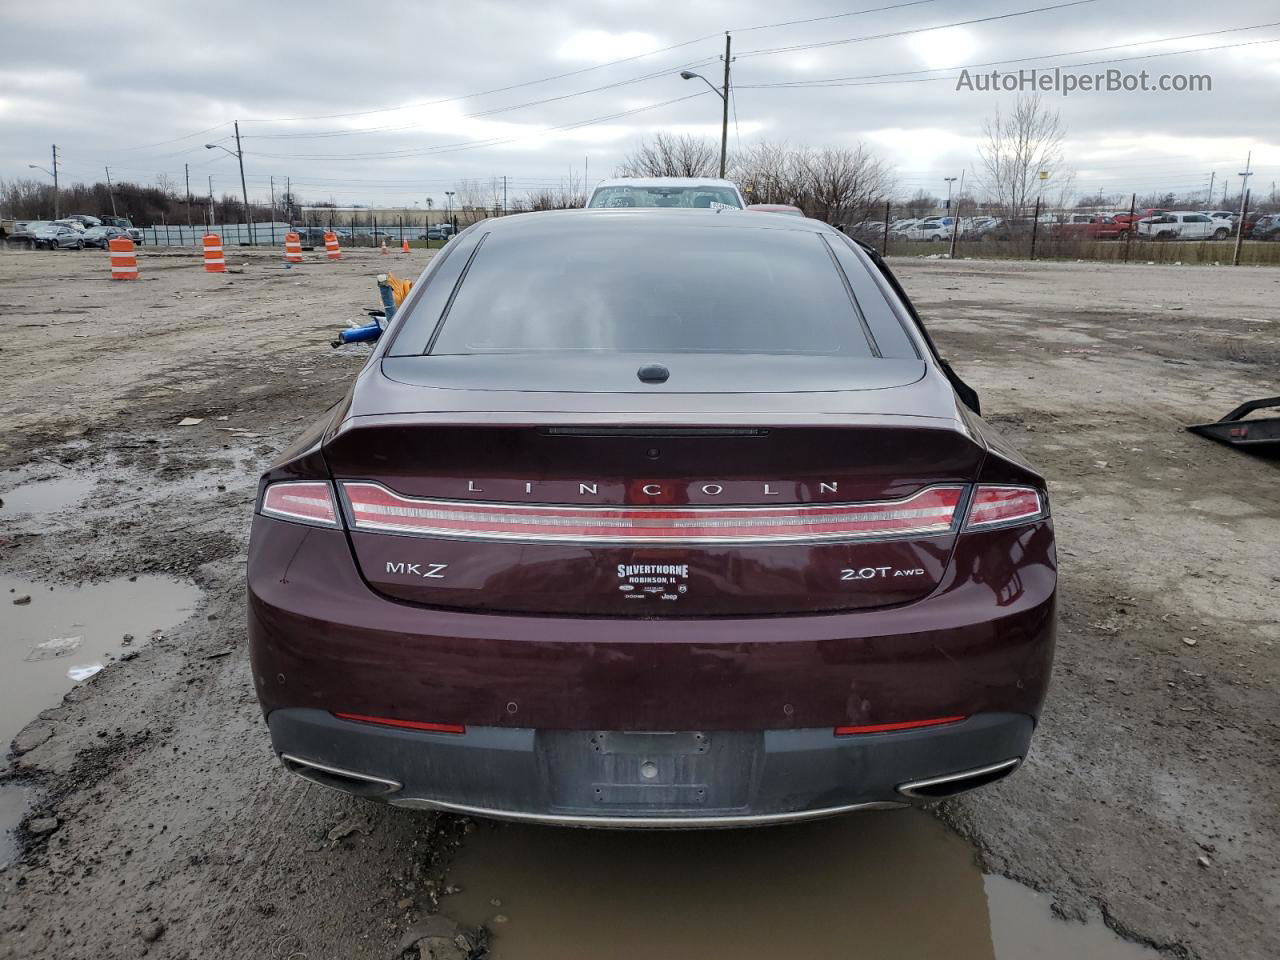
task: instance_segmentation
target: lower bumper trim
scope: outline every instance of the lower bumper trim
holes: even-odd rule
[[[389,803],[397,807],[428,810],[502,820],[536,824],[610,829],[614,828],[695,829],[742,827],[788,824],[861,811],[901,809],[909,806],[906,802],[887,801],[873,801],[816,809],[764,814],[697,816],[604,816],[569,814],[531,813],[471,806],[419,798],[392,798]]]

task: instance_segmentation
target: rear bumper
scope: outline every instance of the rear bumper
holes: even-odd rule
[[[274,710],[268,719],[273,745],[287,768],[323,785],[402,806],[546,823],[606,827],[705,827],[761,825],[802,820],[865,809],[882,809],[958,793],[1008,775],[1026,754],[1034,727],[1030,716],[1015,714],[984,714],[942,727],[836,738],[831,728],[660,734],[595,731],[541,731],[527,728],[471,727],[462,734],[442,734],[389,728],[339,719],[320,709]]]
[[[949,573],[933,596],[898,608],[790,617],[619,619],[478,613],[424,607],[380,596],[360,578],[344,533],[259,517],[255,518],[249,558],[249,635],[255,685],[265,713],[295,708],[395,719],[504,729],[647,731],[791,731],[1001,713],[1038,717],[1049,679],[1053,653],[1056,576],[1052,556],[1052,530],[1047,521],[957,542],[956,552],[983,550],[950,566],[978,572],[962,579]]]

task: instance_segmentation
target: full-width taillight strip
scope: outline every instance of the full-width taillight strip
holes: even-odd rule
[[[354,529],[467,539],[631,543],[691,543],[796,542],[937,534],[953,530],[963,493],[962,486],[933,486],[902,500],[838,505],[637,507],[564,506],[451,501],[404,497],[374,482],[343,482]]]

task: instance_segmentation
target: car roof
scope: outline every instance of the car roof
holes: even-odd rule
[[[594,189],[605,187],[627,186],[640,187],[690,187],[709,186],[728,187],[737,191],[737,185],[726,179],[706,177],[621,177],[601,180]]]
[[[750,230],[755,229],[784,229],[828,234],[836,231],[824,221],[787,214],[729,208],[719,210],[707,209],[658,208],[637,207],[633,208],[582,208],[524,213],[486,219],[471,228],[500,234],[528,232],[551,236],[561,233],[567,234],[585,226],[610,222],[656,224],[672,229],[699,228]]]

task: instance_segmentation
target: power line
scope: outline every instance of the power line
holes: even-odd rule
[[[1099,0],[1067,0],[1065,2],[984,17],[976,18],[929,26],[857,37],[806,43],[780,47],[744,51],[739,53],[739,57],[763,56],[865,42],[909,35],[954,27],[993,22],[1094,3]]]
[[[317,154],[309,155],[258,153],[246,151],[249,155],[267,158],[292,160],[391,159],[436,155],[510,143],[555,132],[573,129],[618,119],[707,95],[708,91],[701,91],[696,93],[616,113],[555,126],[515,136],[479,141],[465,141],[428,148],[408,149],[399,151],[353,154]]]
[[[1086,66],[1095,66],[1144,60],[1180,55],[1280,42],[1280,38],[1269,39],[1206,47],[1119,58],[1053,65],[1053,69],[1069,69]],[[802,89],[932,82],[942,80],[959,80],[959,74],[933,77],[920,77],[901,79],[872,79],[850,82],[813,83],[807,87],[795,87],[784,84],[742,84],[741,87],[747,89]],[[989,64],[976,64],[945,68],[952,70],[991,65]],[[1049,59],[1063,55],[1048,55]],[[901,76],[891,74],[881,76]]]
[[[479,119],[532,106],[561,101],[592,93],[629,85],[668,75],[675,68],[666,68],[662,70],[566,94],[529,101],[462,115],[455,119]],[[401,125],[370,128],[333,130],[314,133],[255,134],[253,139],[317,139],[397,131],[420,128],[420,122]],[[713,56],[685,64],[686,69],[700,67],[717,61]]]
[[[319,115],[241,120],[242,123],[266,123],[349,118],[472,99],[585,74],[679,49],[723,36],[724,30],[701,36],[642,53],[587,67],[495,88],[429,100],[353,112]],[[739,28],[728,32],[744,32],[785,27],[914,7],[940,0],[904,0],[904,2],[811,18]],[[1078,3],[1095,2],[1095,0],[1074,0]]]
[[[845,81],[854,80],[912,76],[946,70],[978,68],[1085,54],[1150,44],[1170,42],[1279,26],[1280,21],[1148,40],[1025,57],[937,68],[806,80],[789,81],[767,84],[744,85],[753,89],[837,85]],[[1168,54],[1194,52],[1190,51],[1169,51]]]

